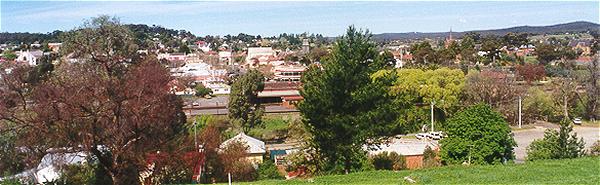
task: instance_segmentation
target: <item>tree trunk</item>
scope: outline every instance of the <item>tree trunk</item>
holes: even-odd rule
[[[349,174],[350,170],[350,159],[346,157],[344,161],[345,165],[344,163],[345,168],[344,166],[345,170],[345,174]]]

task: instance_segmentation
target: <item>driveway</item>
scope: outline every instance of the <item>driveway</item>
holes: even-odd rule
[[[526,148],[530,145],[533,140],[543,138],[545,129],[547,129],[543,127],[537,126],[533,129],[513,131],[515,140],[518,146],[514,150],[516,157],[516,162],[519,163],[524,161],[526,156]],[[578,137],[583,137],[585,144],[586,150],[590,148],[594,143],[600,139],[600,128],[596,127],[587,127],[575,126],[573,129],[577,134]],[[550,128],[553,129],[559,129],[557,128]]]

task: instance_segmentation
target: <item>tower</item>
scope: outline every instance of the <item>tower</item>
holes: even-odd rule
[[[302,52],[306,54],[307,53],[308,53],[310,49],[309,40],[305,38],[304,40],[303,38],[302,45]]]
[[[452,35],[452,28],[450,27],[449,35],[446,39],[444,44],[446,49],[447,48],[448,48],[452,42],[454,42]]]

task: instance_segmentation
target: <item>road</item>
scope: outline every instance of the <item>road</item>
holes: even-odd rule
[[[529,129],[525,130],[514,131],[514,138],[518,146],[514,150],[516,157],[516,162],[524,162],[526,155],[526,148],[534,141],[532,140],[543,138],[544,132],[546,128],[537,126],[533,129]],[[590,148],[594,143],[600,139],[600,128],[596,127],[589,127],[575,126],[573,129],[577,134],[578,137],[582,137],[584,140],[586,149]],[[554,129],[559,129],[557,128],[551,128]]]
[[[202,115],[206,114],[217,115],[225,115],[229,112],[228,111],[227,109],[223,107],[224,108],[199,109],[188,109],[184,110],[185,114],[188,115]],[[265,113],[281,113],[294,112],[298,112],[298,110],[293,108],[276,105],[268,105],[266,106],[265,107]]]

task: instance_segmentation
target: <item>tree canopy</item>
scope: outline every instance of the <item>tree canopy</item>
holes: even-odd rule
[[[18,130],[22,136],[22,142],[33,148],[51,148],[68,152],[83,151],[88,153],[98,160],[98,165],[104,169],[114,184],[139,184],[139,172],[146,168],[146,154],[160,150],[167,151],[173,137],[180,134],[186,119],[181,109],[181,100],[168,92],[167,86],[171,79],[168,71],[160,65],[154,57],[137,57],[131,32],[116,19],[104,16],[89,20],[82,27],[65,34],[63,51],[77,60],[77,62],[61,61],[48,78],[36,84],[19,83],[18,73],[10,73],[17,78],[6,78],[0,95],[8,101],[0,102],[1,119],[15,123],[13,129]],[[36,85],[28,88],[13,85]],[[23,89],[29,89],[28,93],[23,93]]]
[[[576,133],[572,133],[573,128],[568,119],[564,119],[560,124],[560,128],[558,131],[550,129],[547,129],[544,134],[544,138],[534,140],[527,148],[527,160],[531,161],[536,160],[549,159],[553,159],[574,158],[582,156],[585,154],[584,149],[584,143],[583,138],[578,138]]]
[[[258,92],[262,91],[264,87],[264,76],[259,70],[251,70],[242,75],[235,80],[231,87],[231,92],[229,96],[229,117],[234,124],[242,128],[245,133],[255,126],[261,123],[261,119],[264,112],[264,108],[261,104],[258,98]]]
[[[469,161],[473,164],[495,164],[502,163],[514,159],[513,148],[516,144],[511,134],[511,130],[507,123],[500,114],[496,112],[488,105],[483,104],[479,104],[468,108],[458,113],[446,122],[446,132],[448,136],[440,141],[441,146],[440,153],[442,161],[447,164],[459,164]]]
[[[304,99],[299,106],[303,120],[312,136],[310,143],[320,154],[325,164],[318,166],[323,170],[345,171],[347,173],[352,169],[360,166],[359,159],[364,158],[365,154],[362,146],[370,142],[375,142],[382,137],[388,135],[390,123],[395,120],[394,108],[389,99],[387,86],[382,80],[371,80],[371,74],[385,67],[385,61],[378,53],[369,31],[361,31],[351,26],[347,31],[345,35],[337,39],[330,55],[323,62],[323,66],[312,65],[304,75],[302,80],[303,86],[301,93]]]

